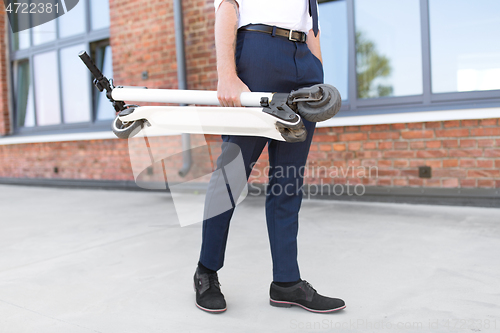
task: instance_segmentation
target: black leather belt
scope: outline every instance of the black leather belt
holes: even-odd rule
[[[294,42],[298,42],[305,43],[307,38],[307,34],[303,32],[299,31],[292,30],[280,28],[279,27],[262,24],[250,24],[239,28],[239,30],[246,31],[253,31],[267,33],[276,36],[284,37]]]

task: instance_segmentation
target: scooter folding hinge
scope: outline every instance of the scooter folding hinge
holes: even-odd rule
[[[300,90],[293,91],[288,95],[289,97],[288,102],[290,103],[305,102],[309,102],[320,101],[323,97],[323,91],[320,87],[316,86],[311,87],[299,89]]]
[[[297,116],[296,112],[292,109],[290,105],[287,104],[289,94],[285,93],[275,93],[269,105],[269,106],[263,108],[263,112],[267,113],[287,122],[293,122],[297,121]]]

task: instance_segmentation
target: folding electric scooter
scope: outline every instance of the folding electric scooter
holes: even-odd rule
[[[341,98],[337,88],[327,84],[320,84],[287,93],[246,92],[241,94],[241,107],[221,107],[215,91],[159,89],[148,89],[144,87],[115,87],[112,80],[105,77],[84,50],[78,55],[95,77],[94,84],[100,92],[106,90],[106,96],[112,103],[117,114],[111,129],[118,138],[127,139],[133,136],[146,126],[169,133],[215,134],[258,136],[289,142],[303,142],[308,134],[301,118],[317,123],[329,119],[337,114],[341,106]],[[137,102],[211,105],[213,106],[142,106],[125,104],[125,100]]]

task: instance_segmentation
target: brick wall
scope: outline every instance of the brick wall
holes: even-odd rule
[[[500,119],[488,119],[367,126],[321,128],[316,131],[309,158],[306,182],[310,184],[362,183],[368,185],[398,187],[402,186],[419,187],[460,188],[468,187],[479,188],[500,187]],[[166,1],[110,0],[111,42],[113,53],[114,78],[118,85],[143,85],[153,88],[177,88],[177,76],[174,27],[172,2]],[[11,178],[57,178],[82,179],[134,180],[128,153],[127,141],[115,140],[96,140],[88,141],[0,146],[0,177]],[[189,89],[216,89],[217,76],[213,36],[214,12],[212,0],[187,0],[183,2],[185,31],[188,84]],[[9,128],[6,59],[6,45],[4,40],[0,47],[0,81],[0,135],[6,133]],[[252,182],[266,183],[267,154],[265,150],[252,176]],[[170,149],[179,149],[181,142],[180,135],[166,138],[152,139],[152,144]],[[432,166],[432,179],[420,179],[417,174],[419,166]],[[181,169],[181,160],[169,166],[174,169]],[[149,79],[142,81],[142,71],[149,71]],[[210,142],[219,141],[218,136],[205,136]],[[0,20],[0,29],[6,29],[3,16]],[[203,168],[195,165],[194,174],[199,174]],[[194,136],[193,140],[201,140],[200,136]]]
[[[9,66],[7,58],[8,46],[8,40],[9,39],[5,38],[7,30],[11,28],[7,26],[7,18],[4,10],[2,10],[0,10],[0,137],[10,133],[10,125],[9,102],[8,79],[8,75],[9,71],[7,66]],[[5,7],[1,6],[2,9]]]

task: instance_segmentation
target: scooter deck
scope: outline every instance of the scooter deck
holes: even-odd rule
[[[135,108],[134,112],[128,115],[119,117],[122,122],[130,122],[146,118],[151,127],[147,129],[149,133],[179,133],[202,134],[234,135],[266,137],[280,141],[286,141],[276,126],[281,124],[289,126],[298,125],[301,121],[299,115],[294,122],[288,122],[263,112],[261,107],[194,107],[186,106],[182,107],[172,106],[144,106]]]

